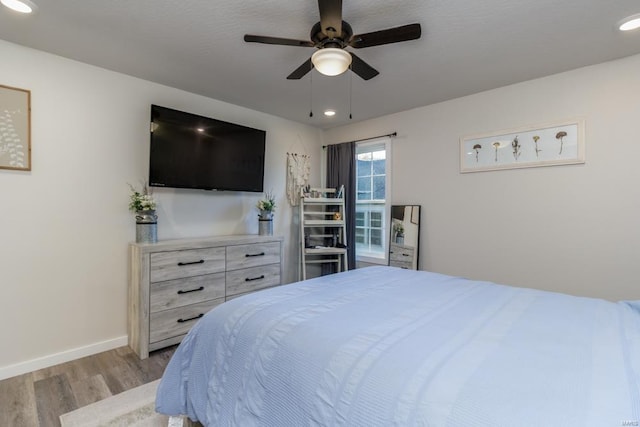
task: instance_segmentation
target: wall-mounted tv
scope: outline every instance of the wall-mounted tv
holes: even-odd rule
[[[151,116],[149,186],[164,187],[255,192],[263,192],[265,148],[266,131],[256,129],[155,105],[151,105]]]

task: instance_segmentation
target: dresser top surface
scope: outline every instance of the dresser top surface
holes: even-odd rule
[[[129,243],[130,247],[135,248],[143,252],[151,252],[172,250],[193,249],[209,247],[249,244],[255,244],[273,242],[284,242],[284,236],[243,235],[229,235],[227,236],[215,236],[191,238],[173,239],[162,240],[155,243]]]

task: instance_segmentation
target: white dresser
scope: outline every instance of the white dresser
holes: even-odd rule
[[[389,261],[389,265],[406,269],[416,269],[415,260],[415,247],[391,242],[390,247],[389,255],[390,255]]]
[[[150,351],[178,343],[195,323],[209,310],[225,301],[247,293],[281,284],[282,270],[282,253],[283,237],[247,235],[168,240],[152,244],[130,243],[129,249],[128,332],[129,345],[141,359],[147,358]]]

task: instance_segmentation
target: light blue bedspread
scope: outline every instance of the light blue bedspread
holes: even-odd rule
[[[174,354],[159,386],[156,404],[159,412],[171,415],[185,414],[207,426],[492,426],[640,426],[640,303],[612,302],[467,280],[438,274],[387,267],[370,267],[270,289],[238,298],[215,308],[197,323]]]

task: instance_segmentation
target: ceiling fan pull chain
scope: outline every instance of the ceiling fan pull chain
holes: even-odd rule
[[[352,80],[353,72],[351,72],[349,74],[349,118],[351,121],[352,117]],[[351,64],[349,65],[350,71],[352,71],[352,66]]]
[[[313,99],[312,101],[313,95],[313,86],[312,82],[313,68],[309,74],[310,76],[310,110],[309,117],[312,118],[313,116],[313,110],[312,112],[313,106]]]

